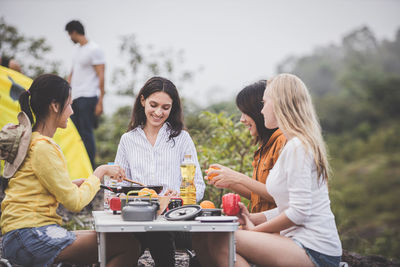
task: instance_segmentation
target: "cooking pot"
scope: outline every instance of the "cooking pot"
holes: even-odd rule
[[[212,216],[214,217],[221,216],[221,209],[203,209],[198,205],[185,205],[183,206],[182,206],[171,209],[165,213],[164,217],[168,220],[172,221],[187,220],[193,220],[197,217],[208,217]]]
[[[120,197],[121,207],[121,211],[127,204],[128,203],[136,201],[147,202],[154,203],[158,203],[159,206],[160,204],[159,200],[158,198],[144,197],[136,197],[134,193],[130,192],[128,193],[130,194],[125,197]],[[133,195],[134,197],[129,197],[129,196]]]
[[[143,201],[139,199],[135,199],[132,201],[128,201],[122,209],[121,215],[123,220],[126,221],[152,221],[156,219],[157,217],[157,210],[159,209],[159,205],[158,201]]]
[[[198,205],[185,205],[170,210],[163,216],[168,220],[172,221],[189,220],[193,220],[193,219],[201,214],[202,208]]]

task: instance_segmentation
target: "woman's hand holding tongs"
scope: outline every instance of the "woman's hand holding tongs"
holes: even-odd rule
[[[120,182],[124,180],[124,178],[126,178],[125,170],[121,167],[117,165],[102,165],[98,167],[97,167],[93,174],[99,178],[102,183],[104,175],[108,175],[109,176],[113,179],[117,180]]]
[[[179,196],[179,193],[177,191],[170,189],[169,189],[163,194],[166,196],[175,197]]]

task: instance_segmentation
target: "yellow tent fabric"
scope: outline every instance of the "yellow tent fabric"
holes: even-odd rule
[[[28,90],[32,82],[31,79],[20,73],[4,67],[0,66],[0,129],[7,123],[18,124],[17,115],[20,110],[18,99],[20,93],[24,90]],[[60,146],[66,158],[71,179],[84,178],[88,177],[92,172],[91,164],[82,140],[72,121],[69,119],[67,129],[58,129],[55,134],[54,137],[55,142]],[[2,170],[4,165],[2,161]]]

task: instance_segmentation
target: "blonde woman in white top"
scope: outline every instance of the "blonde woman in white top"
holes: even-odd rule
[[[268,193],[274,198],[277,208],[261,213],[249,214],[245,206],[241,204],[240,220],[242,224],[242,230],[238,230],[235,235],[236,241],[236,266],[249,266],[248,261],[259,266],[339,266],[342,250],[333,214],[331,210],[327,184],[329,169],[325,147],[317,117],[307,88],[299,78],[290,74],[280,74],[271,80],[268,84],[263,97],[264,106],[261,112],[264,116],[266,128],[272,129],[277,127],[281,129],[288,141],[268,177],[266,185]],[[212,242],[212,251],[206,260],[213,259],[218,266],[227,266],[227,241],[226,236],[221,235]],[[203,261],[204,255],[200,255]]]

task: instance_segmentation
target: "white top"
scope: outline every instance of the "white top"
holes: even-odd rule
[[[286,144],[273,168],[269,173],[266,184],[267,189],[277,204],[277,208],[263,212],[269,221],[284,211],[289,219],[297,225],[282,231],[281,235],[296,239],[306,247],[327,255],[334,256],[338,256],[342,255],[342,249],[335,222],[334,216],[331,210],[327,184],[323,179],[317,179],[317,172],[316,165],[313,159],[312,153],[306,152],[305,148],[296,136],[290,140]]]
[[[72,68],[71,86],[72,90],[72,98],[75,99],[79,97],[91,97],[98,96],[100,88],[99,87],[99,79],[94,68],[94,65],[98,65],[105,64],[105,57],[103,52],[97,44],[91,41],[88,42],[88,43],[82,46],[80,45],[77,46],[73,57]]]
[[[115,160],[115,164],[120,165],[126,172],[127,177],[147,185],[163,185],[163,194],[168,188],[179,192],[182,179],[179,165],[183,162],[185,154],[191,154],[192,158],[196,165],[195,179],[196,195],[196,201],[198,202],[203,198],[205,185],[200,167],[198,161],[196,149],[192,140],[188,132],[182,130],[180,134],[171,140],[168,140],[170,132],[168,126],[166,122],[159,131],[155,143],[153,147],[140,126],[122,135]]]

